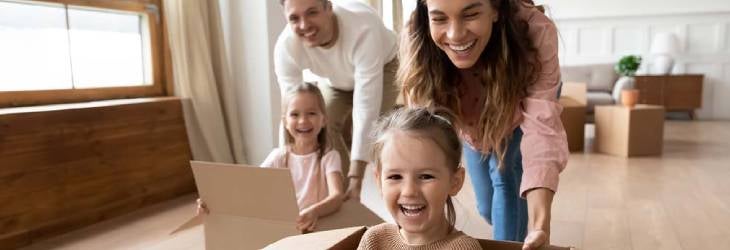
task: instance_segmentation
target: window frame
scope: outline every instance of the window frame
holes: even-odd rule
[[[46,90],[14,91],[0,91],[0,108],[8,107],[29,106],[51,104],[80,102],[113,99],[119,99],[173,95],[172,72],[169,47],[167,37],[162,5],[162,0],[32,0],[28,2],[51,3],[113,10],[130,11],[141,13],[147,16],[149,29],[151,50],[150,50],[152,65],[152,85],[140,86],[111,87],[97,88]]]

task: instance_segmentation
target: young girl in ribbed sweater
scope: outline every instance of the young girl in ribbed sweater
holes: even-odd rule
[[[454,228],[455,214],[451,196],[456,195],[461,188],[464,181],[465,170],[460,167],[461,153],[461,144],[452,124],[452,117],[447,111],[422,108],[398,109],[380,120],[375,131],[376,139],[374,149],[377,182],[388,209],[397,224],[385,223],[369,228],[362,238],[358,249],[480,249],[479,242]]]

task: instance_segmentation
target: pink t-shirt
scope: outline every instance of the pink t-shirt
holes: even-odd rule
[[[559,88],[560,76],[558,57],[558,47],[557,30],[553,22],[542,13],[534,7],[524,5],[516,14],[517,18],[527,21],[528,25],[528,37],[536,48],[542,68],[536,81],[528,87],[528,95],[521,102],[515,115],[513,125],[510,132],[519,126],[523,132],[520,148],[522,154],[523,172],[520,190],[520,194],[524,197],[526,191],[536,188],[548,188],[556,192],[559,180],[559,174],[566,166],[569,153],[567,145],[567,137],[560,118],[562,107],[557,101],[557,93]],[[476,127],[486,95],[482,86],[468,86],[460,83],[459,90],[464,126],[458,130],[462,139],[475,149],[483,151],[491,146],[483,145],[475,140],[478,132]]]
[[[287,154],[285,149],[279,148],[275,148],[267,157],[261,165],[261,167],[268,168],[287,168],[287,163],[290,170],[293,182],[295,188],[297,201],[300,211],[324,199],[328,196],[327,180],[327,174],[335,172],[342,173],[339,153],[335,150],[331,150],[322,157],[320,164],[317,164],[317,151],[306,155],[298,155],[291,152]],[[288,154],[288,161],[285,160]]]

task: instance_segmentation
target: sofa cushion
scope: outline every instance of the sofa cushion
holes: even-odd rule
[[[567,66],[561,66],[561,74],[563,82],[586,82],[588,91],[602,91],[611,92],[615,83],[619,76],[615,73],[613,64],[591,64],[589,65]]]
[[[587,95],[587,107],[586,107],[588,112],[592,112],[594,110],[594,106],[599,105],[613,105],[614,101],[611,95],[611,93],[607,92],[588,92]]]

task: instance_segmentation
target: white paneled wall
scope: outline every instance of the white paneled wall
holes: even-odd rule
[[[543,4],[550,7],[553,16],[560,19],[569,18],[581,18],[588,17],[592,18],[603,17],[632,16],[640,16],[648,14],[659,14],[663,15],[683,13],[692,13],[725,12],[730,11],[730,1],[724,0],[694,0],[690,1],[686,0],[612,0],[608,1],[584,0],[533,0],[538,4]]]
[[[680,43],[680,54],[677,58],[673,73],[696,73],[705,75],[703,103],[702,109],[698,110],[699,119],[730,119],[730,11],[718,12],[676,14],[670,15],[665,14],[633,16],[601,17],[555,18],[560,34],[560,57],[562,65],[575,65],[599,63],[615,63],[620,57],[630,54],[643,55],[644,61],[639,73],[645,72],[651,63],[652,57],[649,53],[652,39],[656,33],[671,32],[676,34]]]

